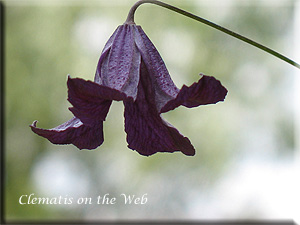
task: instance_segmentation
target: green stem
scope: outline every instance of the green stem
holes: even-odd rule
[[[141,0],[137,2],[136,2],[130,10],[127,19],[125,23],[130,24],[134,24],[134,14],[136,10],[141,4],[148,3],[155,4],[173,11],[205,24],[216,29],[234,37],[249,44],[258,48],[284,61],[300,69],[300,65],[294,61],[279,53],[269,48],[250,39],[246,37],[241,35],[221,26],[200,17],[173,6],[156,0]]]

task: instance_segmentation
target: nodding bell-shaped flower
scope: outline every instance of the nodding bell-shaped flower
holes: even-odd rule
[[[149,156],[158,152],[171,152],[180,151],[186,155],[191,156],[195,155],[195,150],[189,139],[180,134],[178,130],[163,119],[160,114],[172,110],[181,105],[189,108],[209,104],[213,104],[223,100],[228,92],[215,77],[202,75],[199,81],[188,87],[184,85],[181,89],[177,88],[173,82],[163,61],[158,51],[141,28],[133,23],[125,23],[117,28],[104,47],[97,66],[94,82],[77,78],[73,79],[69,77],[67,82],[68,88],[68,101],[74,106],[68,109],[75,115],[72,119],[52,129],[42,129],[36,127],[37,120],[31,126],[32,131],[55,144],[72,144],[81,149],[94,149],[103,143],[103,124],[112,101],[123,101],[125,108],[125,129],[127,136],[128,147],[145,156]]]

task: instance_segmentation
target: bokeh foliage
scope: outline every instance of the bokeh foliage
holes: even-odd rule
[[[66,79],[68,75],[92,80],[100,53],[106,41],[117,26],[125,21],[129,8],[135,1],[98,1],[51,3],[45,0],[44,3],[7,1],[5,10],[6,14],[5,27],[5,96],[6,100],[5,113],[5,145],[6,155],[5,217],[7,221],[101,219],[132,219],[191,218],[190,210],[198,196],[210,195],[218,184],[220,178],[229,171],[239,158],[251,154],[267,157],[273,156],[279,160],[285,157],[290,157],[294,150],[293,119],[293,110],[292,103],[285,100],[291,96],[292,90],[293,76],[288,65],[252,47],[196,22],[156,6],[144,5],[137,11],[136,20],[143,28],[160,52],[175,82],[179,87],[183,84],[191,84],[196,81],[201,73],[215,76],[230,91],[224,103],[191,109],[181,107],[163,116],[191,140],[196,149],[196,157],[186,157],[180,153],[168,154],[157,154],[150,157],[144,157],[127,148],[123,122],[123,104],[116,101],[111,108],[104,126],[105,143],[94,151],[79,150],[72,146],[56,146],[31,132],[29,126],[33,120],[39,120],[38,126],[48,128],[56,126],[73,116],[68,110]],[[191,1],[167,1],[173,4],[225,26],[287,54],[291,54],[292,26],[294,5],[292,1],[279,6],[248,1],[242,3],[233,0],[233,5],[208,5],[206,1]],[[21,195],[34,193],[38,196],[47,197],[68,194],[69,191],[83,197],[93,197],[107,193],[117,196],[123,193],[141,195],[148,192],[149,202],[143,206],[125,206],[121,204],[110,206],[89,205],[79,206],[21,205],[18,202]],[[98,48],[93,48],[88,41],[93,40],[93,32],[99,36]],[[245,217],[250,216],[250,212],[246,210],[236,214]],[[98,30],[97,21],[102,24],[103,30]],[[57,185],[66,185],[65,189],[58,189]],[[199,212],[199,218],[206,217]],[[203,200],[209,203],[209,198]]]

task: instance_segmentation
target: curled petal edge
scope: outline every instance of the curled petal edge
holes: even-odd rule
[[[222,86],[221,82],[213,77],[200,74],[201,76],[198,82],[193,83],[190,87],[183,85],[176,97],[165,104],[160,111],[160,113],[164,113],[174,109],[181,105],[189,108],[196,107],[201,105],[214,104],[225,99],[228,91],[224,86]]]
[[[78,118],[74,117],[66,122],[54,128],[50,129],[44,129],[36,127],[37,121],[34,121],[30,126],[33,132],[40,136],[44,137],[54,144],[72,144],[81,149],[87,149],[91,150],[96,148],[102,144],[104,140],[103,133],[103,123],[102,121],[96,124],[92,127],[87,126],[82,123]]]

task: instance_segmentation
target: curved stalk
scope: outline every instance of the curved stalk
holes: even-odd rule
[[[221,26],[207,20],[203,18],[173,6],[163,2],[156,0],[140,0],[133,5],[129,12],[127,19],[125,23],[132,24],[134,23],[134,14],[137,8],[141,5],[145,3],[149,3],[157,5],[168,9],[188,17],[202,23],[207,25],[227,34],[236,38],[240,40],[258,48],[284,61],[300,69],[300,65],[294,61],[279,53],[269,48],[250,39],[246,37],[241,35]]]

